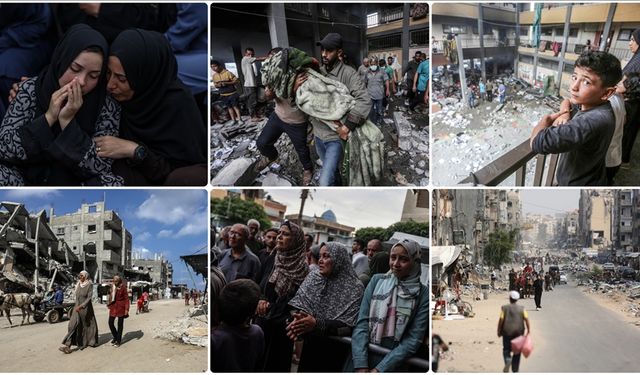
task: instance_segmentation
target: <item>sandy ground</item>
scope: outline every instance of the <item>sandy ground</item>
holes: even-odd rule
[[[463,296],[463,300],[472,303],[476,317],[460,320],[442,320],[434,319],[432,332],[440,335],[449,346],[449,351],[442,355],[439,365],[439,372],[488,372],[497,373],[502,372],[502,341],[497,336],[497,324],[499,316],[500,307],[508,302],[508,295],[506,291],[495,291],[490,293],[487,300],[472,300],[472,296]],[[587,292],[592,288],[582,287],[577,287],[577,291],[582,293],[595,303],[611,312],[614,319],[627,324],[633,330],[640,329],[640,318],[628,311],[629,306],[636,303],[620,292],[607,294],[599,292],[593,293]],[[545,335],[535,327],[541,323],[535,320],[541,318],[535,310],[533,298],[518,301],[529,311],[532,327],[532,337],[537,353],[546,352]],[[522,371],[526,370],[528,361],[524,359]],[[543,305],[553,294],[547,296],[547,300],[543,297]]]
[[[2,360],[1,372],[193,372],[205,372],[207,368],[207,348],[154,338],[154,329],[181,316],[186,309],[182,300],[173,300],[151,301],[151,312],[136,316],[132,305],[132,315],[125,320],[123,342],[119,348],[112,347],[109,343],[112,338],[108,325],[108,313],[105,305],[94,305],[99,334],[99,347],[89,348],[66,355],[58,350],[67,331],[67,320],[53,325],[45,322],[22,326],[14,326],[22,320],[18,309],[11,312],[14,328],[10,328],[6,317],[0,317],[0,352],[4,358],[10,353],[11,360]]]
[[[508,292],[496,291],[489,294],[488,300],[473,301],[470,297],[463,297],[464,301],[470,302],[473,306],[475,317],[458,320],[433,320],[433,333],[440,335],[449,346],[449,351],[440,357],[439,372],[502,372],[502,339],[497,336],[497,324],[501,306],[508,303]],[[532,336],[537,345],[541,345],[536,337]],[[468,340],[471,336],[474,340]]]

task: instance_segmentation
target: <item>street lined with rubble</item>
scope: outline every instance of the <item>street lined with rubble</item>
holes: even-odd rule
[[[108,325],[108,311],[105,304],[94,304],[99,336],[99,346],[95,348],[89,347],[81,351],[75,350],[70,354],[64,354],[58,350],[67,331],[67,320],[54,324],[43,322],[20,326],[21,316],[19,309],[12,310],[13,329],[10,326],[5,316],[0,317],[0,351],[6,360],[2,360],[2,372],[158,372],[205,372],[207,368],[207,358],[208,334],[207,315],[192,316],[196,309],[184,305],[184,301],[179,299],[151,301],[149,313],[135,315],[135,304],[131,306],[130,317],[125,319],[123,339],[120,348],[109,345],[112,338]]]
[[[637,349],[640,344],[640,321],[639,306],[634,297],[639,284],[635,282],[622,283],[615,286],[599,283],[596,289],[596,284],[578,285],[577,274],[571,274],[568,285],[558,285],[551,291],[542,293],[542,309],[536,311],[533,298],[521,299],[517,303],[526,307],[530,319],[534,349],[530,357],[522,359],[520,372],[637,372]],[[509,303],[505,283],[500,283],[497,290],[488,294],[488,299],[476,300],[475,296],[482,297],[478,289],[472,286],[466,287],[462,300],[472,303],[474,316],[469,318],[453,314],[446,320],[436,316],[433,321],[433,332],[442,336],[443,340],[449,344],[449,350],[440,357],[440,372],[500,372],[503,366],[502,353],[502,340],[495,335],[501,305]]]

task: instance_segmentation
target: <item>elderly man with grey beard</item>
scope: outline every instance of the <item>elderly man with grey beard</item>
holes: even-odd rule
[[[234,224],[228,232],[229,238],[229,244],[230,248],[225,251],[221,256],[219,262],[219,266],[223,273],[227,282],[230,282],[239,279],[250,279],[258,283],[259,279],[261,266],[259,258],[255,254],[250,251],[246,245],[249,237],[249,229],[244,224]]]

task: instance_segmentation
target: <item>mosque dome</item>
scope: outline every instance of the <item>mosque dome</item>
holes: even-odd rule
[[[333,222],[337,222],[337,219],[335,213],[331,210],[326,210],[321,216],[321,218],[327,221]]]

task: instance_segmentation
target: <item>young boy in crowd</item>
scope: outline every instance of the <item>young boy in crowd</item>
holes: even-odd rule
[[[239,279],[228,284],[223,288],[217,301],[216,306],[221,323],[212,333],[211,342],[211,360],[213,372],[252,372],[257,371],[265,350],[264,333],[258,325],[251,324],[250,320],[255,313],[260,296],[260,288],[254,281],[247,279]]]
[[[620,62],[614,55],[604,52],[588,52],[581,55],[576,61],[570,89],[570,99],[566,99],[562,102],[560,112],[544,116],[533,130],[530,139],[530,144],[533,151],[542,154],[561,153],[556,174],[557,184],[563,186],[605,186],[607,182],[605,168],[605,157],[615,129],[615,117],[608,99],[616,91],[616,85],[622,77]]]

